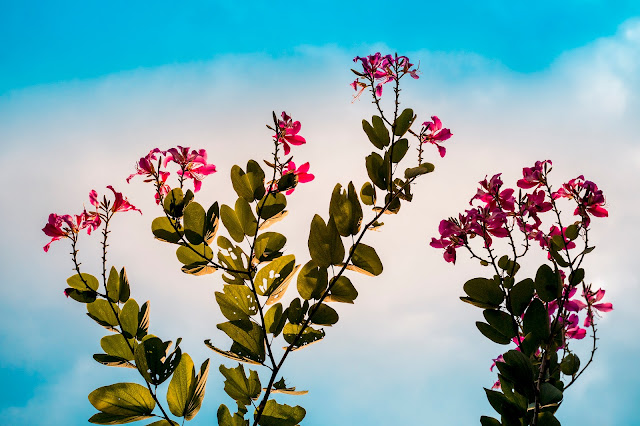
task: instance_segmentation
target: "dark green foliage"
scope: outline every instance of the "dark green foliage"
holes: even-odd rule
[[[261,426],[294,426],[303,420],[306,414],[305,409],[299,406],[292,407],[285,404],[280,404],[273,400],[268,400],[258,424]]]
[[[540,299],[534,299],[525,313],[523,320],[523,327],[525,335],[531,333],[536,338],[540,340],[545,340],[549,337],[550,331],[549,315],[544,305]]]
[[[572,353],[570,353],[565,356],[560,365],[560,368],[563,374],[572,376],[578,372],[580,367],[580,360],[578,356]]]
[[[135,361],[138,370],[148,383],[155,385],[159,385],[169,378],[178,365],[182,355],[182,351],[177,345],[173,352],[167,355],[167,350],[172,342],[164,342],[160,339],[156,337],[150,337],[143,340],[137,347],[135,351]]]
[[[396,122],[394,124],[394,134],[397,136],[403,136],[409,129],[416,117],[415,117],[412,109],[408,108],[404,110],[397,118]]]
[[[87,291],[82,291],[72,288],[65,288],[64,294],[72,299],[82,303],[93,303],[96,299],[97,293],[91,290]]]
[[[194,196],[193,192],[191,190],[187,190],[186,194],[183,193],[182,189],[178,188],[173,188],[165,197],[163,206],[166,213],[170,216],[174,218],[182,218],[184,210],[189,203],[193,200]]]
[[[134,338],[136,335],[138,330],[139,312],[139,306],[137,302],[133,299],[129,299],[122,308],[119,316],[123,335],[127,338]]]
[[[534,295],[534,284],[533,279],[527,278],[514,285],[510,292],[510,304],[508,307],[511,313],[517,316],[522,316]]]
[[[281,303],[276,303],[266,312],[264,320],[265,328],[267,332],[273,334],[275,338],[281,333],[288,318],[288,310],[283,310]]]
[[[585,273],[584,269],[581,268],[577,269],[572,273],[571,273],[569,278],[569,282],[571,286],[576,286],[581,283],[584,279],[585,275]]]
[[[181,234],[183,231],[182,225],[177,220],[168,218],[164,216],[153,219],[151,227],[154,237],[159,240],[171,243],[178,243],[181,239]]]
[[[347,191],[342,191],[341,184],[336,184],[332,194],[329,209],[330,217],[334,219],[338,233],[342,236],[348,236],[357,234],[360,230],[360,226],[363,216],[362,210],[354,185],[350,181]]]
[[[481,322],[476,322],[476,326],[483,335],[496,343],[505,345],[510,343],[511,339],[504,335],[494,328],[488,324]]]
[[[368,156],[366,158],[366,167],[369,177],[374,185],[381,189],[386,191],[388,188],[388,165],[378,153],[373,152]]]
[[[250,316],[254,315],[258,312],[258,308],[256,300],[252,292],[248,287],[240,285],[223,285],[223,292],[215,292],[215,297],[218,304],[223,315],[230,321],[241,320],[248,321]]]
[[[485,416],[481,416],[480,420],[481,426],[501,426],[501,422],[496,419],[491,417]]]
[[[407,152],[409,147],[409,142],[407,138],[402,138],[393,144],[392,161],[394,163],[399,163],[403,159]]]
[[[408,179],[425,174],[433,172],[435,168],[434,164],[428,163],[424,163],[420,165],[421,166],[406,169],[404,175],[405,179]]]
[[[191,202],[184,210],[184,235],[191,244],[197,245],[202,244],[205,240],[205,236],[207,232],[207,215],[203,207],[198,202]]]
[[[366,120],[363,119],[362,122],[363,129],[367,135],[372,144],[377,148],[381,150],[390,143],[390,137],[389,132],[384,123],[381,117],[377,116],[372,116],[372,125]]]
[[[268,219],[272,218],[283,211],[286,207],[287,203],[285,195],[281,193],[275,194],[266,194],[258,203],[256,207],[256,213],[263,219]]]
[[[311,317],[310,320],[311,323],[319,325],[330,326],[338,322],[339,318],[338,313],[334,309],[327,305],[322,303],[318,305],[314,305],[310,308],[310,312],[314,312]]]
[[[221,404],[217,412],[218,426],[244,426],[249,424],[240,413],[233,414],[232,416],[227,406]]]
[[[539,267],[539,268],[536,274],[535,281],[535,289],[540,299],[545,302],[551,302],[561,296],[562,282],[559,273],[553,270],[548,265],[544,264]]]
[[[97,278],[90,274],[83,273],[81,274],[75,274],[67,279],[67,284],[72,288],[82,291],[86,291],[90,290],[97,291],[99,286],[99,282]]]
[[[152,396],[147,388],[141,385],[134,383],[118,383],[112,385],[101,387],[90,393],[88,397],[91,404],[102,413],[117,416],[127,416],[131,417],[140,416],[146,416],[151,414],[156,404]],[[96,419],[104,421],[105,415],[91,421],[97,423]]]
[[[327,268],[331,265],[337,265],[343,261],[345,253],[344,246],[334,221],[331,217],[326,225],[322,218],[316,214],[311,222],[308,242],[309,252],[312,259],[319,267]]]
[[[230,207],[226,205],[222,205],[220,211],[222,221],[230,236],[237,242],[242,242],[244,239],[245,233],[241,222],[235,211]]]
[[[517,325],[512,317],[508,314],[502,311],[496,310],[484,310],[483,314],[489,325],[508,338],[513,338],[518,334]]]
[[[374,276],[380,275],[383,271],[383,267],[379,257],[373,247],[360,243],[355,248],[351,248],[352,253],[351,262],[355,268],[350,268],[348,269],[356,270],[367,275]]]
[[[88,316],[104,327],[109,329],[118,325],[118,321],[116,315],[120,312],[120,308],[115,304],[111,303],[104,299],[100,299],[87,305]]]
[[[563,398],[563,393],[556,387],[549,383],[543,383],[540,387],[540,404],[543,406],[551,404],[559,403]]]
[[[327,268],[321,268],[316,265],[314,261],[308,261],[302,268],[297,278],[297,288],[300,295],[304,300],[315,299],[320,299],[320,298],[328,286],[328,275]]]
[[[266,232],[259,235],[256,240],[254,248],[254,254],[255,258],[262,262],[272,260],[282,255],[281,249],[285,246],[287,240],[284,235],[274,232]]]
[[[329,296],[324,300],[327,302],[338,302],[349,303],[353,304],[358,295],[357,291],[351,282],[346,276],[341,276],[332,282],[330,293]]]
[[[560,422],[559,422],[551,412],[541,412],[538,416],[538,421],[537,425],[540,426],[561,426]]]
[[[230,351],[242,357],[247,358],[262,363],[265,358],[265,348],[264,335],[261,327],[253,322],[239,321],[232,321],[220,324],[216,327],[225,332],[234,342]]]
[[[294,272],[295,260],[295,255],[284,255],[270,262],[257,272],[254,281],[256,294],[268,296],[278,289],[278,287],[292,278],[291,274]]]
[[[362,187],[360,193],[360,197],[362,201],[365,205],[373,206],[376,202],[376,191],[374,186],[369,182],[365,182]]]
[[[295,343],[295,348],[300,348],[309,344],[315,342],[324,338],[325,334],[324,330],[321,329],[317,330],[309,326],[305,328],[300,337]],[[285,341],[290,344],[294,344],[296,337],[302,328],[302,325],[298,324],[287,323],[284,328],[283,333]]]
[[[176,255],[178,259],[182,264],[186,265],[190,265],[210,261],[213,257],[213,253],[211,249],[208,245],[203,243],[199,245],[187,244],[179,246],[176,251]]]
[[[246,405],[250,404],[252,400],[257,399],[262,391],[260,381],[257,372],[249,369],[249,377],[247,378],[243,367],[240,363],[237,368],[227,368],[223,365],[220,365],[219,369],[225,378],[224,391],[240,405]]]
[[[469,302],[473,301],[481,303],[483,307],[496,308],[501,304],[504,299],[504,295],[498,284],[494,280],[490,280],[485,278],[475,278],[468,281],[464,284],[463,289],[469,297]]]

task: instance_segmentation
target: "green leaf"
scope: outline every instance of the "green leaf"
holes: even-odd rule
[[[376,276],[381,274],[383,270],[382,264],[374,248],[360,242],[355,248],[352,253],[351,261],[355,267],[359,268],[358,272],[361,272],[371,276]]]
[[[212,266],[207,262],[198,262],[190,264],[181,266],[181,271],[187,274],[196,276],[200,276],[210,274],[216,272],[217,268]]]
[[[224,387],[225,392],[240,405],[249,405],[253,399],[257,399],[262,391],[260,381],[257,372],[249,369],[249,377],[247,378],[243,366],[239,364],[237,368],[227,368],[223,365],[220,365],[219,369],[225,378]]]
[[[386,191],[388,188],[387,176],[388,174],[388,166],[380,155],[374,152],[373,152],[368,156],[366,158],[366,167],[369,177],[374,185],[381,189]]]
[[[363,119],[362,124],[363,129],[369,139],[374,146],[379,149],[383,149],[385,145],[383,140],[381,140],[371,124],[367,120]]]
[[[203,243],[204,244],[196,245],[191,244],[187,245],[181,245],[176,251],[176,255],[179,261],[185,265],[190,265],[196,263],[209,262],[213,257],[213,253],[211,249],[208,245]]]
[[[200,409],[204,398],[209,369],[209,358],[202,363],[199,373],[195,377],[195,387],[184,414],[185,420],[190,420],[194,418]]]
[[[242,198],[238,198],[235,205],[235,212],[239,221],[241,224],[244,234],[248,236],[254,236],[257,231],[257,222],[256,218],[253,213],[249,204],[246,200]]]
[[[397,136],[403,136],[409,129],[415,118],[414,114],[412,109],[406,108],[408,109],[403,110],[401,114],[397,118],[396,122],[394,124],[394,134]]]
[[[277,191],[284,192],[288,190],[296,187],[298,183],[298,178],[296,174],[292,172],[290,172],[282,175],[282,176],[277,182]]]
[[[266,332],[273,334],[275,338],[281,333],[284,326],[286,322],[286,315],[283,315],[283,309],[281,303],[275,303],[265,314],[264,321]]]
[[[89,394],[88,398],[91,404],[98,410],[104,413],[109,414],[127,416],[131,416],[150,415],[155,407],[155,402],[151,394],[147,388],[141,385],[134,383],[119,383],[102,387],[95,390]]]
[[[138,329],[136,335],[136,339],[140,340],[147,335],[150,322],[150,302],[146,301],[141,307],[138,316]]]
[[[232,416],[228,408],[223,404],[221,404],[217,412],[218,426],[245,426],[247,423],[244,418],[241,414],[237,413]]]
[[[540,426],[561,426],[561,424],[552,413],[547,411],[548,412],[542,412],[538,414],[538,420],[537,425]]]
[[[481,426],[501,426],[501,422],[496,419],[491,417],[485,416],[481,416],[480,420]]]
[[[252,188],[251,182],[248,176],[246,176],[244,171],[238,166],[234,165],[231,169],[231,179],[233,188],[237,194],[248,202],[254,201],[254,192]]]
[[[379,141],[382,142],[383,147],[389,145],[390,141],[390,137],[389,132],[383,120],[380,116],[372,116],[372,123],[373,129]],[[381,149],[383,148],[378,148]]]
[[[167,400],[170,411],[176,416],[183,417],[185,413],[187,406],[193,395],[196,385],[194,364],[190,356],[186,353],[183,353],[179,363],[172,376],[167,392]]]
[[[493,280],[482,278],[475,278],[468,281],[464,284],[463,289],[471,299],[475,300],[493,307],[498,307],[504,299],[504,295],[498,284]]]
[[[327,268],[331,265],[336,265],[342,262],[345,253],[343,244],[334,222],[331,217],[326,225],[324,221],[317,213],[312,220],[310,228],[308,243],[309,250],[311,257],[318,266],[323,268]]]
[[[258,271],[254,280],[256,294],[268,296],[277,289],[279,285],[283,283],[285,279],[289,278],[294,269],[295,263],[295,255],[287,255],[278,258],[270,262]]]
[[[99,343],[106,354],[122,358],[128,361],[134,360],[134,354],[131,349],[132,347],[135,351],[137,344],[134,339],[129,339],[127,345],[127,340],[120,334],[104,336]]]
[[[484,303],[468,297],[460,297],[460,299],[464,302],[483,309],[494,309],[498,306],[492,304]]]
[[[403,159],[407,152],[409,147],[409,142],[407,138],[402,138],[393,144],[392,161],[394,163],[399,163]]]
[[[258,423],[261,426],[295,426],[304,419],[306,413],[305,409],[299,406],[292,407],[285,404],[280,404],[273,400],[268,400],[266,404],[261,417]]]
[[[580,229],[575,224],[571,224],[566,228],[565,232],[565,236],[572,241],[576,239],[579,235],[579,231]]]
[[[228,408],[223,404],[221,404],[217,412],[218,426],[244,426],[247,424],[243,417],[238,413],[232,416]]]
[[[336,184],[333,191],[330,203],[329,212],[330,216],[334,219],[338,233],[343,236],[355,235],[359,232],[362,219],[362,209],[352,182],[348,184],[348,191],[342,191],[341,184]]]
[[[532,333],[537,338],[543,340],[547,339],[549,337],[550,331],[549,315],[544,305],[541,300],[536,298],[532,301],[524,315],[523,324],[524,334]]]
[[[133,364],[122,358],[110,355],[104,354],[94,354],[93,357],[98,363],[108,366],[120,367],[133,368],[137,368]]]
[[[303,347],[307,345],[318,341],[325,337],[325,331],[321,329],[317,330],[307,325],[297,342],[295,344],[295,348],[298,349]],[[302,325],[289,323],[284,326],[283,334],[285,341],[290,344],[293,344],[297,335],[300,331],[302,329]]]
[[[119,277],[119,302],[124,303],[129,299],[130,295],[130,286],[128,278],[126,273],[126,269],[124,267],[120,270]]]
[[[141,375],[151,384],[158,385],[162,383],[171,375],[178,365],[180,361],[182,353],[181,349],[177,346],[171,354],[167,355],[167,348],[171,342],[164,342],[160,339],[156,337],[150,337],[142,341],[135,350],[135,359],[136,365]]]
[[[223,285],[223,293],[219,292],[215,292],[215,297],[222,313],[225,317],[231,321],[238,320],[248,320],[250,316],[255,315],[258,311],[258,306],[255,298],[251,290],[247,287],[243,285]]]
[[[297,288],[300,295],[304,300],[315,299],[320,299],[327,287],[328,283],[328,275],[327,268],[321,268],[317,266],[313,260],[311,260],[304,265],[300,271],[297,278]]]
[[[207,212],[205,221],[206,231],[204,235],[204,240],[207,244],[211,244],[217,232],[219,224],[219,207],[217,202],[214,202],[210,207]]]
[[[405,179],[409,179],[421,175],[433,172],[435,168],[434,164],[428,163],[424,163],[419,166],[411,168],[407,168],[404,175]]]
[[[91,290],[87,291],[80,291],[76,289],[72,288],[66,288],[64,292],[65,295],[81,303],[85,303],[89,304],[94,302],[96,299],[97,293]]]
[[[109,326],[114,327],[118,325],[118,321],[116,315],[120,310],[118,306],[109,302],[104,299],[100,299],[87,305],[88,315],[102,326]]]
[[[514,286],[510,291],[510,304],[508,307],[510,311],[517,316],[522,316],[534,295],[534,280],[527,278],[514,285]]]
[[[315,308],[316,310],[310,318],[310,322],[314,324],[326,326],[331,326],[339,321],[339,317],[338,313],[334,309],[327,305],[323,303],[319,304],[320,305],[315,304],[309,309],[312,313]]]
[[[561,296],[562,281],[559,274],[553,270],[547,264],[541,265],[536,274],[535,281],[535,288],[540,299],[546,302],[551,302]]]
[[[262,363],[254,360],[245,356],[239,355],[235,352],[222,350],[216,347],[212,344],[210,339],[203,341],[207,347],[220,355],[235,361],[239,361],[245,363],[258,365],[262,365]],[[232,344],[232,348],[235,350],[236,349]]]
[[[553,385],[549,383],[543,383],[540,388],[540,402],[542,406],[551,404],[558,403],[563,399],[563,393]]]
[[[265,346],[263,330],[260,326],[251,321],[248,323],[240,321],[231,321],[222,324],[218,324],[217,327],[228,335],[237,345],[232,345],[231,351],[242,357],[245,357],[261,363],[265,360]]]
[[[376,199],[376,194],[375,187],[369,182],[365,182],[362,187],[360,193],[360,197],[363,203],[366,205],[372,206],[375,205]]]
[[[99,282],[97,278],[87,273],[82,273],[81,276],[77,274],[73,275],[67,279],[67,284],[72,288],[82,291],[86,291],[90,290],[97,291],[99,286]]]
[[[264,195],[266,191],[265,188],[265,174],[262,168],[257,162],[253,160],[248,160],[246,168],[247,172],[245,176],[249,183],[253,192],[253,198],[257,200],[261,199]]]
[[[147,426],[180,426],[178,422],[172,421],[170,422],[164,419],[163,420],[159,420],[150,424],[146,425]]]
[[[330,292],[329,296],[325,298],[325,302],[337,302],[348,303],[353,304],[358,295],[357,291],[351,282],[347,277],[339,276],[331,286]]]
[[[121,310],[120,317],[123,332],[127,338],[131,338],[135,337],[138,329],[138,324],[139,306],[137,302],[133,299],[129,299],[124,305]]]
[[[203,243],[207,229],[206,222],[206,213],[203,207],[198,202],[191,202],[184,210],[184,234],[191,244],[198,245]]]
[[[266,220],[272,218],[285,210],[287,203],[285,195],[281,193],[276,194],[266,194],[256,206],[256,212],[259,217]]]
[[[88,421],[94,424],[109,425],[130,423],[130,422],[148,419],[152,417],[151,415],[122,415],[110,414],[101,412],[93,415]]]
[[[476,322],[476,326],[483,335],[496,343],[505,345],[511,343],[511,339],[504,335],[494,328],[488,324],[481,322]]]
[[[566,375],[572,376],[578,372],[580,367],[580,360],[578,356],[572,353],[568,353],[563,359],[560,365],[561,372]]]
[[[177,218],[181,218],[183,215],[184,208],[190,203],[194,196],[192,191],[188,190],[186,194],[183,193],[182,189],[178,188],[173,188],[165,197],[163,206],[166,213],[170,216]]]
[[[302,321],[307,311],[308,307],[308,301],[305,301],[305,306],[303,309],[303,304],[301,303],[300,298],[294,298],[290,303],[288,310],[287,308],[289,322],[293,324],[300,324]]]
[[[119,275],[116,269],[112,266],[110,270],[109,275],[107,281],[107,293],[108,299],[112,302],[116,303],[119,301],[120,283]]]
[[[517,336],[518,332],[517,325],[514,321],[510,315],[502,311],[496,310],[488,310],[488,309],[482,312],[488,323],[495,329],[508,338],[512,338]]]
[[[515,391],[528,397],[533,397],[535,374],[535,370],[528,356],[516,350],[510,350],[503,354],[504,362],[495,363],[501,374],[514,384]]]
[[[222,205],[220,212],[222,221],[230,236],[237,242],[243,242],[245,234],[242,224],[235,211],[230,207],[226,205]]]
[[[176,243],[180,242],[181,238],[181,232],[184,230],[178,221],[168,219],[165,215],[154,219],[151,226],[152,232],[155,238],[161,241],[172,243]]]
[[[585,275],[585,273],[584,269],[580,268],[576,269],[572,274],[571,272],[569,280],[571,286],[576,286],[581,283],[584,279]]]
[[[254,254],[255,258],[262,262],[272,260],[282,255],[281,251],[287,241],[286,237],[280,233],[272,232],[266,232],[259,235],[256,239],[254,250]]]

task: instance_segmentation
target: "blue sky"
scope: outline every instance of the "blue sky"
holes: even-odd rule
[[[219,172],[206,180],[201,195],[207,201],[234,202],[227,172],[233,164],[244,164],[250,151],[258,159],[269,155],[269,134],[263,129],[273,111],[287,110],[303,123],[302,133],[310,142],[295,152],[301,162],[311,159],[316,180],[293,194],[289,219],[277,230],[291,236],[287,249],[306,260],[306,230],[313,214],[327,209],[315,204],[339,182],[365,180],[361,159],[370,149],[360,130],[360,120],[374,113],[367,101],[351,102],[351,57],[381,50],[402,52],[421,64],[421,79],[407,82],[405,103],[425,119],[436,113],[453,132],[446,159],[432,158],[438,170],[414,190],[417,199],[369,241],[379,247],[386,273],[376,279],[358,278],[359,299],[354,306],[339,306],[341,320],[322,343],[294,355],[285,374],[297,387],[311,390],[308,396],[283,401],[302,404],[308,410],[307,425],[478,424],[478,416],[492,413],[481,388],[495,380],[487,368],[501,349],[484,341],[473,325],[480,313],[459,301],[463,281],[484,271],[463,257],[454,268],[427,245],[440,220],[465,208],[478,180],[501,170],[510,183],[533,161],[552,158],[558,183],[582,173],[597,182],[606,194],[611,218],[593,223],[597,247],[587,271],[616,309],[601,321],[601,339],[594,366],[574,388],[560,411],[563,425],[605,426],[637,424],[640,371],[632,356],[640,351],[637,302],[640,292],[635,266],[640,165],[640,4],[634,1],[563,1],[563,4],[510,2],[407,3],[395,10],[386,3],[357,4],[304,2],[244,4],[194,2],[180,7],[167,2],[78,2],[0,5],[0,180],[19,185],[19,199],[0,211],[0,223],[7,224],[0,252],[4,297],[0,300],[1,418],[18,425],[84,425],[94,410],[85,397],[91,390],[112,382],[136,380],[132,372],[103,368],[90,359],[102,334],[62,292],[70,267],[65,242],[57,242],[45,256],[41,248],[47,242],[40,230],[50,212],[76,211],[86,201],[88,191],[113,184],[146,214],[123,214],[114,231],[111,263],[128,269],[137,301],[152,300],[151,329],[165,338],[184,337],[183,346],[198,363],[211,356],[214,366],[222,362],[200,343],[206,338],[225,339],[214,325],[221,320],[212,296],[221,285],[216,276],[192,280],[179,272],[172,252],[151,238],[147,226],[157,213],[149,189],[140,182],[125,185],[136,159],[155,146],[166,148],[179,144],[207,148]],[[223,393],[221,376],[212,369],[204,408],[192,424],[212,424],[218,404],[231,402]],[[87,239],[85,266],[94,267],[96,250]],[[429,268],[415,272],[416,259]]]

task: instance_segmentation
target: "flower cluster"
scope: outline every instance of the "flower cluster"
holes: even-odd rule
[[[375,88],[374,92],[377,97],[381,97],[383,85],[389,82],[396,81],[408,73],[413,79],[418,79],[418,71],[406,56],[390,55],[382,55],[378,52],[375,54],[363,57],[358,56],[353,59],[354,63],[360,61],[362,66],[362,71],[351,70],[359,77],[350,84],[357,93],[354,98],[359,97],[363,90],[370,86]]]
[[[95,207],[94,211],[87,211],[86,207],[80,215],[60,215],[53,213],[50,214],[47,223],[42,230],[47,236],[52,237],[51,241],[43,247],[44,251],[48,252],[51,244],[55,241],[65,238],[75,238],[80,231],[86,229],[89,235],[100,226],[104,217],[99,211],[114,213],[135,210],[142,213],[138,208],[129,203],[128,199],[110,185],[106,187],[114,193],[114,198],[113,203],[105,197],[102,205],[98,200],[98,193],[93,189],[89,194],[90,204]]]
[[[283,111],[280,120],[278,120],[278,134],[273,137],[280,143],[282,143],[284,150],[284,154],[287,155],[290,153],[291,149],[289,144],[298,146],[306,143],[306,139],[298,134],[301,128],[301,125],[299,121],[293,121],[291,117],[287,113]]]

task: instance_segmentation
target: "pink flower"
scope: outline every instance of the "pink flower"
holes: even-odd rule
[[[142,214],[141,210],[137,209],[136,207],[129,203],[128,199],[121,194],[120,192],[116,192],[114,188],[110,185],[106,187],[114,193],[115,199],[111,209],[113,213],[119,212],[123,212],[133,210],[140,212]]]
[[[465,215],[459,214],[459,219],[451,218],[441,221],[439,227],[440,239],[432,238],[430,246],[436,248],[445,249],[443,256],[446,262],[450,262],[455,264],[456,258],[456,249],[465,245],[469,238],[473,238],[476,235],[482,232],[482,230],[476,219],[477,213],[473,210],[468,210]]]
[[[176,173],[180,176],[193,180],[194,186],[194,192],[198,192],[201,187],[203,179],[208,175],[216,172],[216,167],[212,164],[207,164],[207,152],[203,149],[189,151],[190,147],[185,147],[177,146],[177,148],[172,148],[167,151],[168,154],[164,161],[165,168],[170,161],[177,163],[182,168]],[[162,180],[164,184],[166,178]]]
[[[418,70],[413,68],[413,65],[406,56],[399,56],[383,55],[379,52],[365,57],[356,56],[352,61],[356,62],[360,61],[362,66],[362,72],[352,70],[358,77],[367,79],[373,88],[375,84],[375,96],[381,97],[383,85],[389,82],[398,80],[407,73],[415,79],[420,78],[417,74]],[[362,88],[355,97],[356,99],[368,85],[356,79],[351,85],[358,92],[358,86]]]
[[[600,312],[609,312],[613,310],[612,303],[594,303],[599,301],[605,296],[605,290],[600,289],[594,293],[589,288],[583,295],[589,307],[586,318],[584,322],[584,326],[587,327],[591,326],[593,319],[594,309]]]
[[[523,179],[517,180],[517,186],[524,189],[537,188],[544,184],[544,170],[547,164],[551,165],[552,164],[551,160],[547,160],[543,161],[536,161],[534,167],[530,168],[523,168]]]
[[[315,176],[312,174],[307,173],[310,166],[308,162],[303,164],[298,168],[296,168],[295,162],[291,161],[287,164],[287,168],[284,174],[293,173],[296,178],[296,185],[299,183],[305,183],[313,180]],[[286,190],[286,195],[289,195],[294,192],[295,186],[287,191]]]
[[[583,339],[586,335],[586,330],[578,326],[578,315],[574,314],[571,314],[568,319],[564,321],[564,325],[566,329],[566,337],[573,339],[579,339],[577,340]]]
[[[492,177],[490,181],[487,181],[486,176],[483,181],[479,182],[481,186],[478,190],[476,195],[470,200],[470,205],[476,199],[486,203],[486,206],[491,210],[497,209],[499,204],[499,208],[504,211],[514,211],[515,207],[515,199],[513,195],[514,190],[510,188],[500,191],[500,189],[503,183],[499,176],[502,174],[497,174]]]
[[[128,184],[132,178],[138,175],[146,176],[145,182],[150,182],[154,180],[156,171],[154,164],[157,159],[156,153],[157,154],[165,155],[165,152],[161,151],[156,147],[145,156],[139,159],[136,165],[136,173],[132,174],[126,180]],[[163,171],[158,171],[158,173],[162,182],[165,182],[168,176],[169,176],[169,172]]]
[[[290,148],[289,144],[298,146],[306,143],[306,141],[303,137],[298,135],[301,128],[301,125],[299,121],[292,121],[291,117],[289,116],[283,110],[282,115],[282,119],[278,121],[279,129],[279,133],[275,136],[278,142],[281,142],[284,148],[284,154],[287,155],[290,153]]]
[[[582,175],[576,178],[571,180],[563,185],[560,189],[553,194],[553,199],[564,198],[573,199],[578,203],[573,215],[578,215],[582,217],[583,225],[588,226],[590,222],[590,215],[597,217],[608,217],[608,211],[604,209],[605,199],[602,191],[598,189],[597,185],[591,181],[586,181]]]
[[[432,116],[432,122],[424,122],[423,127],[420,133],[420,137],[421,143],[433,143],[438,149],[440,156],[444,157],[446,153],[446,148],[437,143],[442,142],[450,138],[452,134],[449,129],[443,128],[441,121],[437,116]]]
[[[62,216],[52,213],[48,217],[48,222],[42,230],[47,236],[52,237],[51,241],[43,247],[44,251],[48,252],[51,244],[55,241],[69,237],[69,233],[73,232],[74,226],[71,216],[67,215]],[[63,229],[66,224],[67,228]]]

